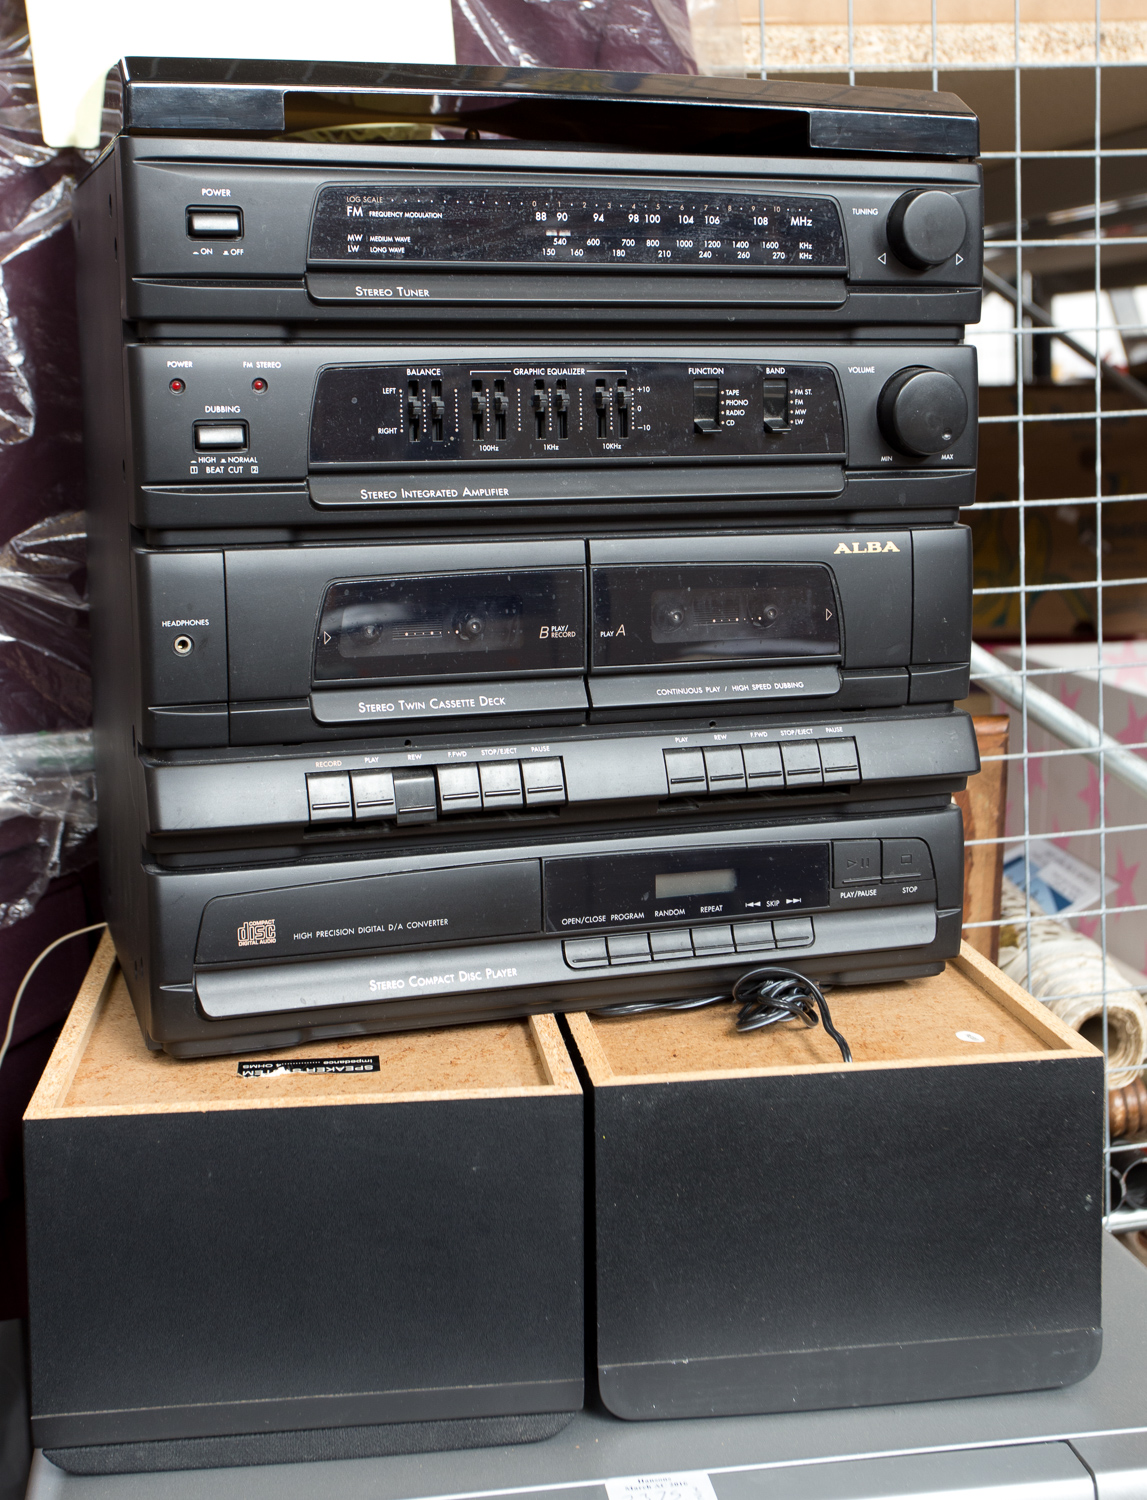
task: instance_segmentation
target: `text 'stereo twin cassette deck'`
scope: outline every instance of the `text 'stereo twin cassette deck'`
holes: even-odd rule
[[[957,514],[975,498],[977,381],[963,326],[980,318],[983,209],[976,118],[951,95],[744,81],[357,65],[131,60],[121,64],[125,127],[77,190],[102,860],[110,924],[148,1043],[185,1057],[386,1029],[712,992],[766,962],[839,984],[935,973],[959,947],[963,837],[951,796],[979,766],[970,719],[953,705],[968,692],[972,549]]]

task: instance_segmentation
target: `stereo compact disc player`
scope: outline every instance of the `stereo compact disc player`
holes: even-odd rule
[[[659,78],[504,69],[422,69],[339,65],[336,95],[315,86],[316,65],[277,64],[273,82],[259,64],[133,60],[121,65],[125,129],[77,191],[80,240],[128,319],[330,324],[351,319],[394,327],[495,324],[741,320],[748,323],[962,325],[980,317],[983,208],[977,118],[952,95],[697,78]],[[472,122],[468,141],[357,144],[292,137],[293,115],[306,128],[423,119],[425,135]],[[481,126],[518,140],[481,140]]]
[[[719,498],[753,510],[960,508],[974,500],[977,394],[975,349],[966,345],[798,344],[567,348],[409,348],[237,343],[131,344],[125,354],[134,444],[128,462],[135,524],[150,528],[383,521],[484,516],[532,507],[544,517],[574,505],[605,514],[688,514],[696,523],[698,498]]]
[[[967,693],[970,628],[970,532],[965,527],[851,530],[493,542],[219,547],[201,550],[133,551],[137,651],[106,632],[132,628],[131,612],[101,610],[98,652],[104,677],[123,683],[122,709],[138,744],[148,747],[268,745],[352,736],[504,728],[550,735],[557,726],[809,709],[818,713],[952,702]]]
[[[619,978],[627,998],[674,998],[719,993],[750,968],[778,961],[825,982],[862,983],[935,973],[959,948],[963,867],[961,814],[952,804],[928,809],[779,823],[725,821],[718,827],[645,831],[531,842],[523,840],[254,867],[161,868],[124,847],[116,857],[110,923],[119,951],[137,956],[124,973],[149,1042],[179,1056],[203,1055],[345,1035],[605,1004],[617,999]]]

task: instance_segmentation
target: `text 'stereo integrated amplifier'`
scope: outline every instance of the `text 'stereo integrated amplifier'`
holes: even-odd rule
[[[699,322],[732,312],[744,321],[803,324],[962,325],[980,319],[983,213],[977,118],[952,95],[707,79],[639,79],[530,70],[457,69],[446,86],[413,68],[342,67],[337,102],[314,79],[322,65],[285,65],[276,80],[259,79],[250,65],[129,61],[124,67],[125,129],[80,192],[82,232],[98,232],[97,214],[116,228],[116,280],[124,317],[154,321],[361,322],[413,326],[546,320],[605,323],[657,321],[670,309],[678,320]],[[357,143],[303,138],[325,101],[349,125],[402,119],[408,134],[492,131],[520,139]]]
[[[818,712],[951,702],[967,694],[970,633],[971,542],[967,527],[867,532],[831,531],[495,542],[328,545],[133,551],[138,686],[133,718],[137,743],[149,748],[273,744],[438,728],[529,727],[773,711],[805,706]]]
[[[967,715],[972,549],[957,514],[975,498],[976,361],[961,332],[980,315],[983,208],[976,118],[953,96],[811,85],[474,69],[144,59],[121,63],[125,127],[76,191],[102,861],[110,925],[145,1036],[179,1057],[645,998],[688,999],[725,991],[749,969],[775,963],[829,983],[856,983],[935,973],[959,947],[963,866],[960,816],[950,799],[979,765]]]
[[[584,512],[696,516],[697,501],[711,499],[754,510],[957,509],[974,501],[977,391],[975,350],[965,345],[781,345],[737,347],[712,343],[673,351],[611,346],[591,351],[407,348],[134,344],[126,351],[129,404],[136,417],[130,462],[136,524],[150,528],[323,523],[449,515],[453,521],[535,507],[543,514],[575,505]]]
[[[142,963],[131,984],[147,1035],[172,1053],[186,1056],[296,1043],[326,1036],[486,1019],[538,1010],[579,1009],[624,997],[681,998],[712,993],[751,967],[780,962],[832,982],[870,982],[937,972],[959,943],[963,855],[960,813],[953,805],[793,823],[725,821],[718,827],[629,831],[546,843],[505,836],[499,843],[230,868],[166,868],[138,857],[123,872],[130,898],[120,912],[121,931]]]

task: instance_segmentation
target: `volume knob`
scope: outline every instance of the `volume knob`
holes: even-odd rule
[[[898,372],[885,385],[878,400],[877,413],[880,428],[887,441],[900,452],[919,457],[935,455],[955,442],[966,429],[969,413],[967,397],[959,384],[951,375],[926,367],[908,367]]]
[[[904,264],[917,270],[941,265],[958,251],[967,236],[967,220],[961,204],[951,193],[939,190],[905,192],[894,204],[889,214],[887,225],[888,240],[894,254]]]

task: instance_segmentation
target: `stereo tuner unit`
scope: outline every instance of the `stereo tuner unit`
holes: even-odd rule
[[[729,80],[463,68],[434,69],[276,64],[274,81],[258,63],[134,60],[121,64],[125,129],[77,192],[77,223],[129,320],[411,325],[712,322],[958,326],[980,319],[983,214],[977,118],[952,95]],[[383,131],[391,118],[414,125],[414,140],[389,143]],[[370,123],[377,141],[364,143],[356,125]]]

